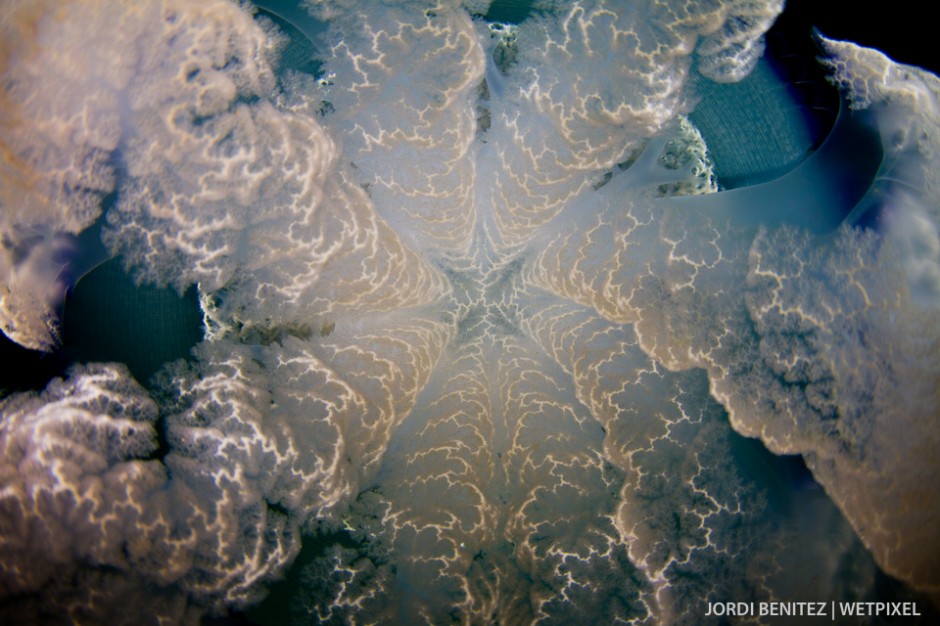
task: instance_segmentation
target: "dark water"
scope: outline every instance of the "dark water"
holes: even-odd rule
[[[192,287],[182,296],[172,289],[146,285],[138,286],[124,269],[121,258],[114,258],[104,263],[81,279],[66,301],[64,313],[64,354],[70,363],[113,361],[125,363],[138,381],[144,384],[165,363],[189,356],[191,348],[203,338],[202,320],[196,288]]]
[[[11,392],[43,389],[52,378],[66,375],[68,368],[75,364],[93,362],[118,362],[126,364],[137,381],[146,385],[151,376],[165,363],[190,356],[190,351],[203,337],[202,317],[195,286],[181,296],[175,290],[147,285],[138,286],[123,267],[121,259],[115,258],[105,262],[82,277],[66,297],[62,315],[62,344],[56,352],[48,353],[22,348],[0,333],[0,362],[3,370],[0,396]]]

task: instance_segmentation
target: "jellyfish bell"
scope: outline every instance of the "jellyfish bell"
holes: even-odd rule
[[[170,1],[122,5],[75,1],[29,12],[43,44],[12,69],[35,116],[35,128],[72,129],[79,119],[100,132],[54,135],[56,151],[18,143],[36,166],[75,154],[82,173],[107,162],[114,203],[91,202],[105,219],[101,239],[113,259],[78,280],[71,302],[77,308],[84,292],[101,309],[121,309],[100,286],[117,277],[139,298],[154,285],[197,291],[207,332],[143,386],[132,366],[98,362],[78,366],[40,390],[11,394],[0,401],[0,614],[110,622],[110,616],[183,622],[256,608],[262,622],[293,602],[299,621],[395,623],[422,615],[428,623],[698,622],[709,598],[805,598],[791,575],[825,581],[827,599],[891,596],[873,582],[878,566],[929,592],[931,558],[904,539],[912,527],[920,545],[934,545],[936,513],[915,490],[933,476],[936,317],[907,305],[907,274],[931,278],[924,264],[940,247],[923,233],[932,202],[897,198],[886,230],[852,228],[855,208],[877,196],[879,175],[910,182],[918,169],[891,170],[892,143],[875,140],[855,113],[844,115],[822,146],[789,128],[795,111],[757,57],[781,2],[556,3],[526,9],[510,27],[490,28],[481,3],[316,3],[307,22],[299,4]],[[35,295],[46,308],[49,285],[69,284],[80,272],[83,243],[71,242],[63,259],[55,232],[82,232],[98,215],[63,226],[93,198],[65,194],[65,215],[46,216],[45,236],[7,256],[44,277]],[[884,89],[860,63],[838,73],[859,97]],[[745,118],[721,119],[728,108],[781,131],[771,144],[756,141]],[[924,163],[912,131],[903,160],[915,169]],[[121,106],[88,90],[110,83]],[[154,353],[138,334],[121,341]],[[864,57],[849,47],[839,59]]]

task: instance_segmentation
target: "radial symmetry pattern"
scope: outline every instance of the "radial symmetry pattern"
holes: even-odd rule
[[[304,2],[9,0],[0,3],[0,328],[25,349],[63,352],[62,303],[84,272],[112,256],[146,289],[197,290],[205,334],[188,359],[167,363],[148,380],[121,362],[79,362],[37,390],[5,390],[0,407],[0,621],[7,623],[191,623],[226,617],[273,624],[631,624],[724,623],[709,610],[715,602],[907,600],[926,616],[940,597],[940,507],[930,487],[940,481],[940,168],[940,79],[853,44],[820,38],[823,70],[839,91],[826,134],[813,135],[811,106],[764,56],[764,36],[782,9],[782,0],[544,2],[503,17],[486,2]]]

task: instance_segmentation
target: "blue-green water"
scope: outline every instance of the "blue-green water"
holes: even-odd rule
[[[63,318],[64,326],[64,345],[62,349],[68,361],[77,363],[117,361],[126,364],[136,379],[143,384],[165,363],[189,356],[191,348],[203,338],[202,319],[195,287],[191,288],[182,296],[172,289],[136,284],[125,271],[120,258],[113,258],[82,277],[66,301]]]

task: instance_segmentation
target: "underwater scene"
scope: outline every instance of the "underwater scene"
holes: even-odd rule
[[[929,53],[929,20],[905,1],[869,19],[879,40],[853,29],[852,3],[764,0],[0,0],[0,624],[407,625],[940,624],[940,81]]]

